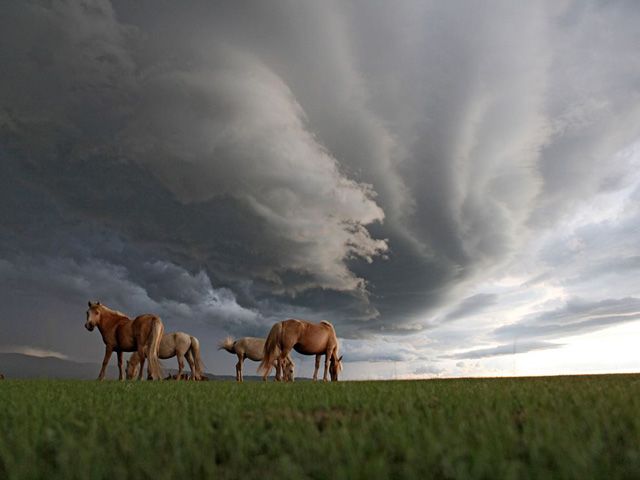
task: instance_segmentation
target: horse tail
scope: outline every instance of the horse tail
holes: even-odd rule
[[[271,329],[265,342],[263,353],[263,358],[258,368],[258,372],[264,375],[270,371],[274,362],[280,351],[279,347],[281,343],[283,326],[281,322],[277,322]]]
[[[218,343],[218,350],[223,349],[229,352],[230,353],[236,353],[235,350],[235,342],[232,337],[228,336],[222,341]]]
[[[195,372],[196,380],[200,380],[203,374],[204,366],[201,359],[200,352],[200,348],[199,341],[196,337],[190,336],[191,342],[190,350],[191,350],[194,359],[195,367]]]
[[[336,347],[334,350],[336,355],[337,355],[338,351],[337,352],[338,346],[338,341],[336,332],[334,326],[329,322],[325,320],[323,320],[318,323],[323,324],[330,328]]]
[[[153,379],[161,379],[162,377],[159,359],[159,348],[161,340],[163,336],[164,328],[162,321],[159,317],[154,317],[152,320],[152,326],[150,334],[147,341],[148,350],[149,370]]]

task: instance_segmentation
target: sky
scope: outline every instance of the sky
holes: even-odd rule
[[[134,315],[150,312],[160,315],[167,331],[183,330],[199,337],[208,372],[233,375],[235,359],[216,345],[225,336],[266,336],[272,323],[288,318],[332,321],[340,338],[346,379],[564,374],[638,371],[640,360],[635,348],[640,332],[640,4],[634,1],[443,2],[439,1],[192,1],[4,1],[0,6],[0,271],[0,351],[99,362],[104,351],[100,335],[83,329],[88,299]],[[299,375],[310,375],[314,358],[295,355]]]

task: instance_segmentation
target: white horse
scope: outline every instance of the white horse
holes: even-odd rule
[[[225,340],[219,343],[219,349],[223,349],[238,356],[238,361],[236,365],[236,379],[239,383],[243,381],[243,363],[246,358],[255,361],[262,361],[264,352],[265,339],[252,337],[244,337],[234,341],[232,337],[227,337]],[[278,357],[276,364],[276,381],[282,380],[282,374],[284,374],[284,380],[294,382],[294,377],[295,365],[290,355],[287,355],[281,365]],[[266,381],[271,369],[263,373],[263,380]]]
[[[200,348],[198,339],[183,332],[166,333],[162,338],[159,347],[159,359],[167,359],[176,356],[179,370],[177,376],[178,381],[182,378],[182,374],[184,367],[184,359],[186,358],[191,371],[191,378],[194,380],[201,380],[203,376],[203,366],[200,354]],[[140,358],[135,351],[128,360],[126,369],[127,379],[131,379],[135,376],[139,366]]]

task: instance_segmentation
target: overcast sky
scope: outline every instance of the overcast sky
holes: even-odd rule
[[[87,299],[96,300],[135,316],[149,311],[161,315],[168,331],[183,330],[199,336],[209,372],[232,374],[234,359],[215,345],[223,336],[265,336],[274,321],[292,317],[332,321],[341,339],[347,378],[574,373],[640,370],[633,339],[640,338],[640,6],[636,1],[445,2],[441,1],[257,1],[253,2],[163,1],[15,1],[0,4],[0,351],[56,355],[82,361],[100,361],[104,350],[100,336],[83,328]],[[302,375],[309,373],[313,359],[297,357]]]

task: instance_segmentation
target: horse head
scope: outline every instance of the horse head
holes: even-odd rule
[[[285,359],[284,362],[283,368],[283,372],[284,380],[288,382],[293,382],[295,378],[294,374],[295,372],[295,364],[291,361],[289,359]]]
[[[131,358],[127,360],[126,367],[126,376],[127,380],[130,380],[134,378],[138,374],[139,364],[135,362],[133,362]]]
[[[86,317],[85,328],[90,331],[93,331],[94,328],[99,325],[102,311],[100,302],[93,303],[89,300],[88,305],[89,307],[86,313]]]
[[[338,379],[339,375],[342,370],[342,361],[343,355],[336,359],[335,356],[331,358],[330,368],[329,369],[330,371],[331,381],[338,381]]]

